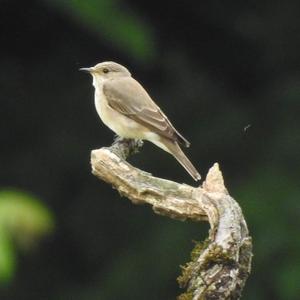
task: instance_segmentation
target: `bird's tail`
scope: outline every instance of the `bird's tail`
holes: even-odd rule
[[[165,146],[169,151],[168,152],[173,155],[176,159],[185,169],[193,178],[196,182],[197,181],[201,179],[201,175],[199,173],[181,149],[177,142],[169,141],[171,140],[164,139],[163,143]]]

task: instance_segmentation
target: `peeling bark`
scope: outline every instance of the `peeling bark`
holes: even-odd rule
[[[111,147],[92,151],[91,156],[92,173],[100,179],[110,184],[118,190],[120,194],[126,197],[135,204],[150,204],[155,213],[179,220],[208,221],[211,227],[208,238],[202,243],[197,243],[191,254],[192,261],[182,267],[182,275],[178,277],[179,285],[187,291],[179,296],[177,300],[224,299],[239,299],[247,278],[250,274],[252,254],[252,244],[244,217],[238,204],[229,194],[225,186],[222,174],[216,162],[208,173],[202,187],[194,187],[155,177],[130,165],[126,160],[129,155],[136,152],[143,144],[139,141],[118,139]]]

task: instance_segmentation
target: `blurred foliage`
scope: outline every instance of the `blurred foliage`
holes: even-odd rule
[[[0,190],[0,283],[10,281],[14,274],[16,262],[16,248],[25,251],[32,249],[41,238],[53,231],[54,227],[54,218],[46,206],[42,204],[40,200],[33,196],[22,191],[12,190],[4,189],[6,190]]]
[[[249,178],[248,184],[244,184],[238,188],[236,198],[240,200],[242,208],[246,213],[246,218],[250,226],[250,230],[254,233],[254,251],[253,270],[248,283],[255,292],[257,299],[265,299],[265,293],[267,289],[271,290],[275,289],[275,294],[281,299],[298,299],[300,294],[300,287],[298,280],[300,273],[299,252],[295,249],[300,249],[300,242],[297,224],[300,217],[300,203],[299,201],[300,189],[299,183],[293,179],[289,173],[281,172],[268,165],[265,169],[256,171],[254,178]],[[244,299],[253,299],[251,295]],[[269,270],[274,270],[272,276]]]
[[[128,54],[133,60],[142,61],[148,61],[154,58],[155,51],[154,36],[151,29],[144,20],[137,15],[133,10],[120,0],[46,0],[50,5],[55,5],[73,18],[77,19],[81,24],[97,34],[109,44],[113,47],[116,47]]]
[[[0,227],[0,285],[8,282],[12,279],[15,272],[16,259],[15,255],[15,250],[9,235],[7,231],[1,226]]]

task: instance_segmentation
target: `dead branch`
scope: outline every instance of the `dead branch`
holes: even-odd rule
[[[110,184],[118,190],[120,194],[128,198],[135,204],[142,204],[146,203],[151,205],[155,213],[179,220],[208,221],[211,227],[208,238],[202,243],[197,243],[191,254],[192,261],[182,267],[182,275],[177,278],[180,286],[186,288],[186,292],[179,296],[177,300],[224,299],[239,299],[251,268],[252,244],[242,212],[238,204],[229,194],[224,185],[222,174],[217,163],[209,170],[202,187],[194,187],[155,177],[130,165],[126,160],[127,156],[135,152],[141,145],[140,141],[118,139],[111,147],[92,151],[91,156],[92,173],[100,179]]]

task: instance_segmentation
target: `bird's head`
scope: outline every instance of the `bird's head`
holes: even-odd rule
[[[131,73],[123,66],[117,63],[109,61],[105,62],[99,63],[92,67],[86,68],[81,68],[78,70],[90,73],[93,76],[94,82],[102,81],[106,79],[111,79],[119,77],[124,77],[131,76]]]

